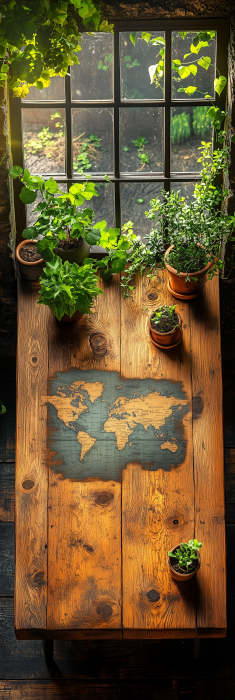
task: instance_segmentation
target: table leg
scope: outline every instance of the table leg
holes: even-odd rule
[[[54,660],[53,655],[53,640],[44,640],[43,643],[43,648],[46,666],[51,677],[55,678],[56,677],[63,677],[63,675]]]

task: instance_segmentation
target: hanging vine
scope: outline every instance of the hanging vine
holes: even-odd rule
[[[55,75],[65,76],[70,65],[79,63],[77,55],[81,48],[81,33],[78,28],[78,21],[82,22],[87,31],[95,31],[108,32],[113,31],[113,27],[101,15],[99,0],[0,0],[0,86],[5,86],[6,80],[8,88],[12,89],[15,96],[23,98],[28,94],[29,88],[33,85],[40,89],[49,86],[51,77]]]

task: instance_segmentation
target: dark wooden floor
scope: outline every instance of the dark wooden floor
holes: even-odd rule
[[[212,639],[203,641],[200,658],[194,658],[193,640],[81,642],[54,642],[54,657],[62,676],[56,673],[51,677],[45,662],[42,641],[16,641],[13,628],[14,515],[14,445],[15,423],[15,364],[13,359],[0,359],[0,397],[5,403],[8,412],[0,418],[0,694],[1,700],[49,700],[70,699],[111,700],[127,699],[168,700],[235,700],[235,361],[235,281],[221,283],[221,307],[224,407],[225,474],[226,482],[227,561],[228,581],[228,633],[226,639]]]

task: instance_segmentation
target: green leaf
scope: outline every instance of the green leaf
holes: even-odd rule
[[[148,44],[150,40],[152,35],[150,33],[146,32],[142,32],[141,38]]]
[[[144,200],[140,198],[139,198],[136,200],[138,204],[143,204]]]
[[[101,221],[96,223],[93,228],[96,229],[102,230],[103,229],[107,226],[107,222],[104,220]]]
[[[215,79],[214,82],[214,88],[217,93],[217,94],[221,95],[221,94],[227,83],[227,79],[223,76],[219,76],[221,77]]]
[[[0,399],[0,415],[4,414],[6,412],[6,408],[2,401]]]
[[[45,184],[45,188],[50,194],[54,194],[57,193],[59,189],[58,185],[55,180],[51,177],[48,181],[47,180]]]
[[[97,234],[94,230],[85,234],[84,238],[89,245],[93,245],[97,244],[100,240],[100,232],[97,232]]]
[[[179,30],[179,34],[182,39],[185,39],[188,33],[188,31],[184,31],[180,32]]]
[[[189,87],[185,88],[185,93],[189,95],[195,94],[194,93],[197,89],[198,88],[191,86],[187,86]]]
[[[133,45],[135,46],[136,36],[136,32],[131,32],[130,35],[130,39]]]
[[[34,239],[37,235],[37,230],[33,227],[29,227],[25,229],[24,229],[22,233],[22,237],[26,239]]]
[[[10,170],[10,176],[14,179],[15,179],[20,176],[23,172],[23,169],[19,166],[13,166]]]
[[[186,78],[190,75],[190,68],[186,66],[181,66],[178,71],[181,79],[185,79]]]
[[[208,69],[211,63],[211,58],[207,56],[203,57],[201,57],[197,62],[197,64],[204,68],[205,70],[209,70]]]
[[[193,64],[189,66],[190,72],[195,76],[197,73],[197,66]]]
[[[25,187],[23,187],[20,193],[19,197],[21,201],[25,204],[29,204],[34,202],[37,197],[37,192],[36,192]]]
[[[1,66],[1,72],[4,73],[8,73],[9,67],[8,65],[4,64]]]

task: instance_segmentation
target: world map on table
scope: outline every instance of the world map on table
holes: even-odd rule
[[[65,478],[87,479],[94,478],[120,481],[122,471],[128,463],[139,463],[145,469],[152,470],[163,469],[167,471],[183,463],[186,452],[186,442],[184,434],[183,418],[189,412],[189,402],[182,388],[181,382],[171,382],[167,380],[141,379],[122,379],[117,372],[107,372],[95,370],[83,370],[73,369],[68,372],[58,373],[50,384],[50,395],[42,397],[42,404],[48,404],[50,435],[51,465],[56,473],[62,473]]]

